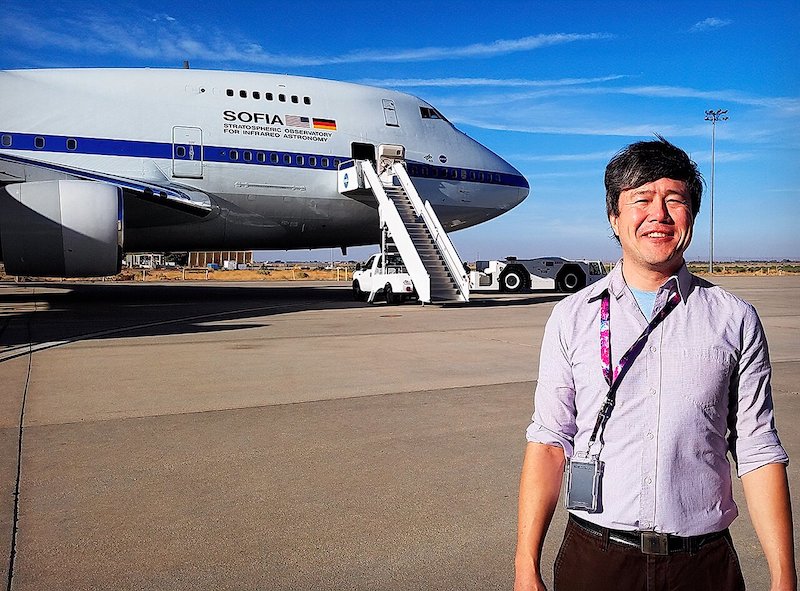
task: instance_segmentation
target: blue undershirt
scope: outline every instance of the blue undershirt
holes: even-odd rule
[[[652,292],[639,290],[630,286],[628,286],[634,296],[641,311],[647,319],[651,318],[657,294],[657,290]]]

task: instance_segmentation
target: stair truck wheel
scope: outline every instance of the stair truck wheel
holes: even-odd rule
[[[390,305],[396,305],[400,303],[401,298],[401,294],[394,294],[391,285],[387,283],[384,288],[384,292],[386,303]]]
[[[366,301],[367,293],[361,290],[358,280],[354,281],[352,286],[353,292],[353,296],[355,301]]]

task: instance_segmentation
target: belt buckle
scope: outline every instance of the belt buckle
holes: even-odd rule
[[[640,548],[642,553],[650,555],[669,555],[668,538],[668,534],[653,532],[655,531],[643,531],[641,534]]]

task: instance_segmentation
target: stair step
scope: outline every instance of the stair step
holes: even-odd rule
[[[403,227],[389,226],[398,236],[402,233],[408,237],[400,242],[407,245],[409,238],[425,270],[425,278],[429,288],[422,291],[429,291],[431,300],[438,303],[463,302],[469,298],[461,294],[459,286],[460,275],[456,276],[449,270],[439,245],[433,238],[431,230],[424,221],[428,215],[424,212],[419,215],[409,194],[401,184],[396,174],[390,182],[386,180],[386,176],[382,177],[383,191],[394,206]],[[388,254],[400,253],[397,244],[391,239],[386,246]],[[396,223],[398,217],[393,216]],[[460,274],[460,269],[456,272]]]

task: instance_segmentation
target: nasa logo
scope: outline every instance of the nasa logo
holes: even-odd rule
[[[447,161],[447,157],[443,154],[439,156],[439,159],[440,163],[445,164]]]

